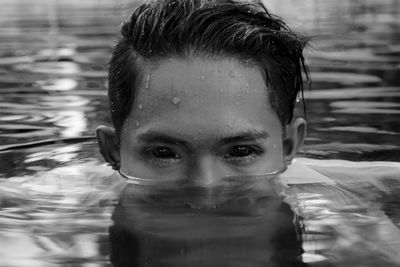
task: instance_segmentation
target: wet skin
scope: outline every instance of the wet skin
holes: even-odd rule
[[[249,64],[234,58],[222,58],[216,59],[195,57],[193,58],[173,58],[152,62],[146,62],[143,66],[136,99],[131,112],[125,122],[122,130],[119,151],[114,151],[113,145],[107,145],[106,134],[102,134],[102,129],[98,130],[99,139],[104,151],[110,155],[108,160],[120,161],[121,170],[128,175],[145,178],[174,179],[183,180],[194,185],[209,187],[218,184],[220,178],[229,175],[258,174],[266,173],[281,169],[285,157],[292,157],[304,136],[304,121],[299,119],[287,127],[287,143],[282,140],[283,134],[281,124],[276,114],[272,109],[267,98],[268,91],[261,70],[254,64]],[[284,143],[290,147],[284,147]]]

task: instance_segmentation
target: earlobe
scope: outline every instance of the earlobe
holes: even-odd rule
[[[284,148],[284,156],[286,165],[289,165],[291,161],[297,152],[303,144],[304,141],[306,136],[306,122],[305,120],[301,118],[297,118],[297,119],[288,124],[286,128],[286,137],[283,144]]]
[[[113,169],[118,170],[120,166],[120,161],[119,148],[117,142],[115,131],[113,128],[101,125],[96,128],[96,135],[98,142],[101,154],[105,160],[107,162],[111,165]]]

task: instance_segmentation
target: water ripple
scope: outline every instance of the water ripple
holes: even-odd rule
[[[335,89],[313,90],[310,92],[305,92],[306,98],[314,100],[321,99],[356,99],[361,98],[359,99],[370,98],[382,98],[387,97],[389,98],[400,97],[400,87],[364,87],[360,88],[347,88]]]

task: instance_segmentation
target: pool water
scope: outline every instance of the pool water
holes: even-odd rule
[[[341,186],[326,184],[295,184],[275,187],[284,197],[285,203],[275,202],[276,196],[253,195],[235,200],[211,210],[195,210],[163,203],[149,205],[146,199],[129,198],[132,187],[120,180],[102,160],[93,136],[96,125],[110,122],[107,101],[107,63],[122,19],[137,5],[139,1],[77,0],[62,1],[36,0],[34,4],[27,0],[3,0],[0,15],[0,267],[27,266],[111,266],[110,254],[115,266],[266,266],[304,266],[294,259],[304,251],[302,261],[311,266],[399,266],[400,220],[400,137],[400,2],[372,0],[364,1],[311,0],[307,1],[276,0],[264,1],[271,11],[284,17],[292,28],[312,37],[311,45],[306,52],[312,80],[312,90],[305,92],[309,136],[298,156],[316,160],[298,159],[328,177],[334,176]],[[300,100],[295,114],[304,116]],[[358,163],[335,163],[335,159],[356,161]],[[338,175],[347,169],[339,164],[347,164],[349,172]]]

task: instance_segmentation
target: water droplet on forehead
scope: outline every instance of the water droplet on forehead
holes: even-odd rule
[[[140,122],[138,121],[136,121],[135,126],[138,127],[140,126]]]
[[[150,84],[151,76],[151,74],[148,74],[146,77],[146,81],[145,88],[148,89]]]
[[[181,101],[182,100],[178,97],[174,97],[172,101],[172,102],[174,105],[178,105]]]
[[[201,77],[202,82],[203,81],[205,80],[205,76],[203,74]]]
[[[139,104],[138,107],[138,109],[143,109],[143,105],[141,104]]]
[[[219,64],[218,67],[218,72],[222,72],[223,67],[221,67],[223,66]]]
[[[233,77],[232,78],[236,76],[234,72],[233,71],[229,71],[229,75],[228,73],[229,77]]]

